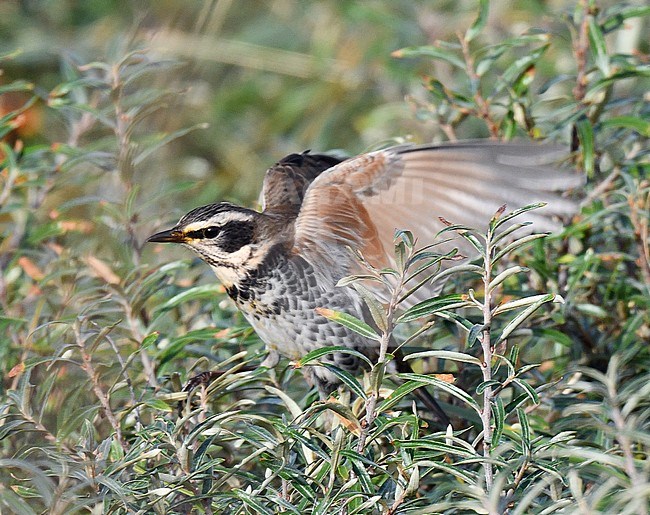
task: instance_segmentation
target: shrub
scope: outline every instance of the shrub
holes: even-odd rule
[[[395,289],[387,310],[365,295],[382,334],[345,314],[325,310],[330,317],[386,344],[394,330],[406,339],[407,359],[420,362],[418,373],[384,378],[391,355],[385,350],[364,379],[337,372],[350,391],[318,403],[289,363],[271,371],[257,367],[263,347],[212,280],[200,281],[205,268],[185,259],[160,264],[142,248],[142,236],[168,197],[184,192],[189,183],[169,177],[152,177],[165,155],[164,145],[201,126],[153,132],[154,118],[169,108],[178,92],[162,86],[166,72],[179,64],[163,60],[142,48],[130,50],[119,44],[110,60],[82,65],[65,61],[65,80],[38,99],[35,85],[19,80],[0,86],[0,94],[22,94],[1,119],[0,228],[1,367],[4,379],[0,410],[0,505],[11,512],[212,513],[530,513],[569,511],[647,514],[650,495],[648,458],[650,305],[648,106],[643,97],[648,70],[640,49],[617,49],[630,26],[647,24],[649,8],[619,4],[603,9],[585,0],[554,20],[555,27],[487,44],[488,1],[483,0],[474,23],[455,40],[395,51],[398,57],[427,61],[426,96],[416,91],[410,101],[416,116],[450,138],[478,132],[505,140],[518,136],[567,141],[573,163],[591,179],[581,213],[560,237],[519,240],[507,248],[494,232],[510,216],[525,220],[526,212],[494,214],[488,234],[451,226],[475,243],[483,257],[475,264],[458,266],[442,296],[400,311],[403,290]],[[414,406],[409,393],[424,386],[436,391],[461,425],[454,430],[434,427]],[[380,281],[388,274],[403,278],[424,262],[434,272],[441,258],[418,248],[407,231],[395,236],[400,268],[375,273]],[[63,127],[26,146],[15,132],[36,107]],[[332,347],[306,355],[297,366],[312,366]],[[207,381],[183,388],[198,371]],[[340,287],[355,287],[354,277]]]

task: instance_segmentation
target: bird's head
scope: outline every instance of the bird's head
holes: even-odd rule
[[[148,242],[163,243],[180,243],[197,253],[201,259],[211,266],[217,276],[227,287],[236,283],[247,271],[255,267],[263,258],[268,246],[268,238],[264,238],[265,215],[249,209],[223,202],[196,208],[187,214],[171,229],[156,233],[147,239]]]

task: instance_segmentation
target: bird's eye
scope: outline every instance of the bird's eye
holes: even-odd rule
[[[204,229],[203,228],[202,234],[203,238],[211,239],[216,237],[217,236],[218,236],[221,231],[220,227],[212,226]]]

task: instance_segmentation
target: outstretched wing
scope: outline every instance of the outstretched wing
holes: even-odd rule
[[[273,213],[284,214],[290,217],[298,215],[305,193],[313,180],[324,171],[340,163],[340,159],[326,155],[310,154],[308,150],[300,154],[292,154],[284,158],[267,170],[263,184],[260,200],[264,211]]]
[[[411,230],[421,245],[429,245],[442,227],[439,216],[453,223],[483,229],[499,207],[505,203],[511,210],[537,202],[548,202],[544,209],[528,213],[527,219],[533,222],[532,230],[539,231],[557,230],[561,225],[557,217],[575,214],[576,204],[556,193],[581,185],[584,178],[569,171],[546,165],[558,157],[560,147],[527,143],[510,143],[483,141],[421,146],[399,146],[362,155],[345,161],[319,175],[307,189],[295,226],[295,251],[313,263],[327,262],[345,275],[355,271],[355,261],[346,248],[358,249],[371,264],[378,267],[393,266],[393,237],[396,229]],[[472,250],[461,238],[451,245],[470,257]]]

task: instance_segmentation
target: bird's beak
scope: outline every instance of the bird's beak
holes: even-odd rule
[[[186,238],[182,232],[176,228],[173,228],[168,230],[159,232],[147,238],[146,242],[165,243],[180,243],[184,242]]]

